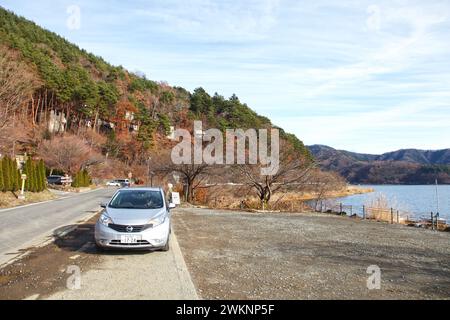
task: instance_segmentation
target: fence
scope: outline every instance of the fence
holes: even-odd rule
[[[352,216],[358,216],[363,219],[367,219],[381,221],[385,221],[391,223],[414,225],[429,227],[434,230],[434,229],[438,230],[447,226],[447,220],[441,219],[439,213],[433,213],[432,211],[428,217],[422,216],[418,218],[414,217],[415,215],[409,212],[392,208],[383,208],[371,207],[363,205],[362,206],[348,205],[341,203],[330,204],[322,201],[316,207],[316,212],[329,213],[333,213]]]

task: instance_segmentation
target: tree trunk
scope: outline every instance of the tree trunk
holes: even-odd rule
[[[99,111],[97,110],[95,115],[93,127],[92,126],[94,132],[95,131],[96,131],[97,124],[99,113]]]
[[[193,193],[194,190],[193,189],[192,181],[189,181],[187,184],[187,201],[188,203],[192,203],[193,201],[194,196]]]

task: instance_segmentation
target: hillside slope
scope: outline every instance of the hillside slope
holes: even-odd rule
[[[439,150],[435,151],[428,151],[413,149],[408,149],[391,152],[380,155],[361,154],[357,153],[334,149],[328,146],[318,145],[314,145],[308,147],[311,152],[317,161],[324,170],[333,171],[337,172],[344,176],[350,183],[375,184],[433,184],[437,178],[440,183],[450,184],[450,149]]]
[[[216,93],[213,97],[200,87],[191,93],[182,88],[170,86],[166,83],[152,81],[143,76],[131,73],[120,66],[112,66],[101,58],[82,49],[54,33],[44,29],[32,22],[0,7],[0,56],[4,69],[12,70],[18,79],[26,79],[27,93],[22,93],[19,100],[15,99],[15,109],[11,108],[5,116],[10,123],[20,120],[24,125],[21,134],[11,131],[3,136],[21,136],[13,139],[0,139],[0,153],[23,152],[34,154],[42,139],[50,139],[55,132],[48,132],[48,122],[53,114],[60,115],[64,118],[63,128],[57,130],[79,134],[89,128],[98,135],[108,138],[108,142],[97,146],[102,153],[113,157],[127,165],[145,165],[151,150],[160,147],[164,147],[164,141],[171,127],[192,128],[192,122],[197,119],[204,121],[204,127],[227,128],[266,128],[272,126],[271,121],[253,111],[235,95],[227,99]],[[302,156],[310,157],[308,149],[293,135],[281,131],[281,137],[291,143]],[[9,101],[0,101],[1,105],[7,105]]]

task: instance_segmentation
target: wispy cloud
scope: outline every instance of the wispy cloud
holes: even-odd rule
[[[144,7],[132,10],[133,14],[149,18],[164,24],[168,30],[199,39],[203,41],[243,41],[263,39],[267,31],[271,29],[277,22],[277,11],[279,4],[279,0],[261,0],[257,1],[253,0],[243,2],[237,1],[190,0],[192,1],[167,1],[164,6],[156,8],[152,7],[148,8]]]

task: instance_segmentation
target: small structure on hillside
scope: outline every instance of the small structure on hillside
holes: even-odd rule
[[[168,133],[167,138],[171,140],[175,140],[175,128],[174,126],[170,126],[169,135]]]
[[[50,115],[48,123],[48,129],[50,133],[60,133],[65,132],[67,121],[67,120],[64,113],[63,112],[59,113],[53,110],[51,112],[50,110]]]

